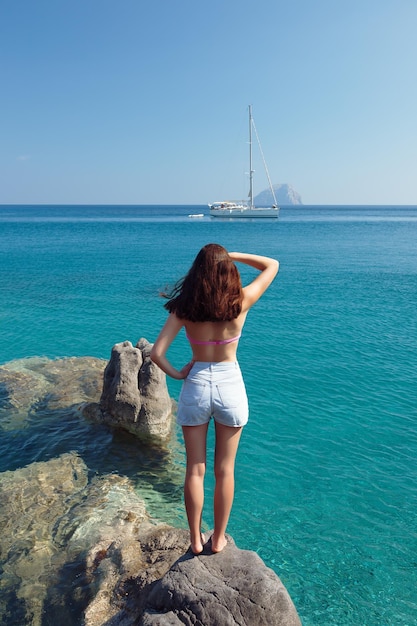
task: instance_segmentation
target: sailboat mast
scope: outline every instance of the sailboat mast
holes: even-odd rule
[[[253,172],[252,157],[252,107],[253,106],[249,105],[249,177],[250,181],[249,198],[249,204],[250,208],[254,208],[253,197],[253,176],[254,170]]]

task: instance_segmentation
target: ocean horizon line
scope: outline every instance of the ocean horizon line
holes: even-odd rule
[[[36,202],[34,203],[0,203],[0,207],[80,207],[84,206],[89,207],[112,207],[116,206],[125,207],[193,207],[197,206],[202,207],[207,207],[209,203],[116,203],[95,203],[80,202],[76,203],[56,202]],[[334,209],[341,208],[394,208],[417,208],[417,204],[401,204],[397,203],[379,204],[374,203],[370,204],[362,203],[349,204],[315,203],[304,203],[302,204],[280,204],[280,208],[302,209],[307,208],[330,208]]]

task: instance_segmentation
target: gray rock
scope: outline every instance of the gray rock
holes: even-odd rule
[[[138,539],[156,526],[147,513],[144,501],[135,492],[129,479],[115,475],[96,477],[88,482],[88,468],[80,457],[72,453],[44,462],[36,462],[26,467],[0,474],[0,569],[1,573],[0,623],[37,626],[44,624],[43,617],[48,614],[48,623],[65,624],[69,626],[79,624],[81,615],[95,615],[95,619],[85,623],[101,626],[109,616],[118,613],[117,590],[146,566]],[[179,558],[176,552],[172,559]]]
[[[0,473],[0,566],[2,573],[2,593],[0,597],[0,622],[15,625],[42,626],[46,615],[49,623],[91,626],[149,626],[174,624],[258,626],[299,626],[300,622],[292,602],[278,577],[252,552],[238,549],[230,536],[224,552],[212,554],[208,544],[203,554],[196,557],[189,552],[189,531],[157,523],[149,518],[143,501],[128,478],[110,475],[88,479],[88,469],[82,459],[73,453],[45,462],[38,462],[12,472]]]
[[[208,546],[202,555],[195,557],[189,552],[189,531],[157,523],[149,518],[144,502],[128,478],[115,475],[91,476],[85,463],[77,454],[69,453],[45,462],[37,462],[14,471],[0,474],[0,569],[1,573],[0,622],[15,626],[25,624],[41,626],[46,615],[49,623],[91,626],[179,625],[184,624],[227,626],[231,624],[242,626],[298,626],[300,622],[288,594],[279,579],[255,553],[237,549],[231,537],[222,554],[211,554]],[[150,344],[142,339],[135,348],[128,342],[116,345],[106,370],[102,401],[108,409],[116,410],[116,418],[109,415],[110,423],[129,429],[138,424],[137,433],[149,438],[157,431],[160,437],[171,429],[171,406],[164,374],[149,360]],[[98,400],[105,363],[97,359],[31,359],[14,362],[0,368],[0,379],[5,407],[15,416],[30,410],[34,416],[38,403],[53,413],[64,407],[79,406],[80,402]],[[87,404],[103,414],[98,402]],[[156,416],[156,428],[150,418],[153,412]],[[16,423],[14,416],[6,428]],[[167,465],[167,481],[171,470]]]
[[[291,185],[285,184],[274,184],[273,187],[276,199],[279,206],[303,205],[302,200],[300,196]],[[269,188],[259,193],[254,199],[255,206],[268,206],[272,204],[274,200]]]
[[[102,571],[100,589],[85,611],[85,626],[100,626],[104,623],[108,626],[180,626],[185,624],[199,626],[300,626],[301,622],[289,595],[279,578],[263,562],[254,552],[238,549],[229,535],[227,547],[220,554],[212,554],[208,543],[203,554],[196,557],[189,550],[189,532],[162,525],[149,530],[143,527],[135,552],[141,555],[142,562],[134,577],[129,578],[119,571],[119,579],[112,577],[111,550],[107,552],[99,566]]]
[[[0,367],[0,430],[12,430],[25,427],[29,413],[33,416],[38,414],[39,406],[43,414],[47,411],[54,411],[64,408],[77,408],[81,403],[98,401],[102,388],[103,372],[106,364],[104,360],[91,357],[72,357],[52,360],[45,358],[34,357],[14,360]]]
[[[195,557],[189,552],[182,556],[154,586],[148,598],[141,623],[142,626],[194,625],[217,626],[300,626],[300,621],[295,608],[288,593],[277,575],[267,567],[256,553],[238,549],[232,539],[228,536],[228,545],[221,553],[213,554],[207,546],[203,554]]]
[[[116,561],[112,550],[103,550],[103,546],[97,545],[91,547],[89,563],[100,563],[94,572],[94,565],[90,569],[90,577],[92,581],[94,576],[99,582],[96,592],[85,611],[84,616],[84,626],[137,626],[140,622],[148,596],[157,581],[164,576],[172,565],[187,552],[189,545],[189,532],[164,525],[158,525],[151,528],[143,525],[138,529],[136,546],[132,547],[122,542],[120,549],[121,558],[126,562],[126,553],[136,554],[137,563],[135,573],[115,567]],[[104,557],[101,561],[97,556],[104,553]],[[118,571],[118,576],[111,575],[114,570]]]
[[[11,430],[25,427],[29,414],[36,415],[40,409],[43,414],[61,409],[80,410],[85,417],[129,431],[144,441],[160,445],[168,441],[172,432],[173,418],[173,402],[169,396],[165,374],[150,359],[151,344],[142,337],[134,348],[128,340],[113,347],[110,362],[90,357],[72,357],[53,360],[37,357],[13,361],[0,367],[0,430]]]
[[[112,348],[111,357],[104,371],[103,388],[102,394],[100,400],[100,408],[112,418],[115,422],[125,424],[133,424],[137,422],[141,407],[141,400],[139,390],[139,372],[143,363],[142,352],[137,348],[133,347],[129,341],[117,344]]]
[[[78,501],[78,495],[83,492],[87,484],[87,468],[80,458],[72,454],[67,454],[46,463],[34,463],[24,468],[0,474],[0,568],[2,572],[2,598],[5,602],[0,604],[0,622],[15,624],[7,603],[12,604],[11,598],[15,595],[25,617],[22,623],[29,623],[37,626],[42,623],[43,606],[48,593],[49,577],[52,571],[57,571],[64,561],[61,542],[57,535],[57,526],[74,501]]]
[[[135,347],[128,341],[117,344],[113,347],[110,360],[104,372],[103,389],[99,405],[94,404],[83,407],[83,413],[89,417],[108,424],[122,428],[134,434],[144,441],[155,443],[165,443],[171,435],[173,419],[172,410],[172,401],[169,396],[165,374],[150,360],[150,351],[152,346],[146,339],[141,338]]]

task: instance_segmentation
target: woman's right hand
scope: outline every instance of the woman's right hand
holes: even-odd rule
[[[184,367],[180,370],[181,378],[184,379],[187,377],[194,364],[194,362],[196,361],[192,360],[190,362],[183,366]]]

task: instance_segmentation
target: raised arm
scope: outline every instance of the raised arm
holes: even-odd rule
[[[272,282],[276,275],[279,269],[279,262],[269,257],[246,253],[234,252],[230,252],[229,255],[235,262],[240,262],[255,268],[261,272],[251,283],[243,288],[243,311],[248,310],[263,294]]]
[[[181,370],[175,369],[166,356],[169,347],[183,326],[183,322],[174,314],[170,314],[167,320],[155,342],[151,350],[150,356],[151,360],[159,366],[166,374],[175,379],[184,379],[188,374],[192,366],[192,361],[184,366]]]

